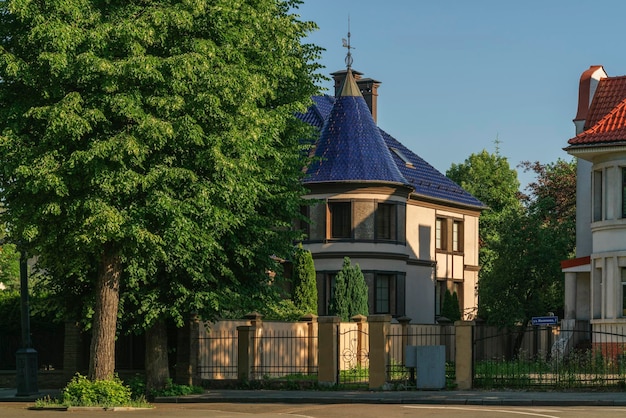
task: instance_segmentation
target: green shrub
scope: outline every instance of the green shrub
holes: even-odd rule
[[[62,404],[69,406],[101,406],[105,407],[118,406],[127,406],[131,405],[131,389],[127,386],[116,376],[110,380],[99,380],[93,381],[77,373],[74,377],[62,391]]]
[[[183,396],[193,394],[200,394],[204,392],[203,387],[185,385],[181,385],[173,383],[171,379],[168,379],[165,389],[154,391],[150,394],[155,397],[159,396],[168,397]]]
[[[134,399],[138,399],[146,396],[146,385],[144,377],[138,374],[126,382],[131,390],[131,397]]]

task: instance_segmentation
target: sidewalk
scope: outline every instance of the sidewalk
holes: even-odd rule
[[[154,403],[270,403],[329,404],[352,403],[387,404],[426,404],[536,406],[626,406],[626,392],[578,392],[568,391],[564,392],[498,391],[345,391],[338,390],[316,391],[236,390],[209,390],[199,395],[190,395],[176,398],[170,397],[156,398]],[[31,403],[46,396],[59,397],[59,390],[48,390],[42,389],[38,395],[17,397],[15,389],[0,389],[0,402],[22,402]]]

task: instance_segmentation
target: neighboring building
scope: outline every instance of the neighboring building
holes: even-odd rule
[[[314,105],[300,118],[321,131],[313,150],[315,158],[307,169],[304,183],[311,192],[305,197],[318,202],[305,208],[312,224],[301,226],[308,235],[302,245],[312,252],[316,267],[319,296],[319,315],[327,314],[333,280],[346,256],[361,267],[369,288],[370,314],[390,314],[396,317],[406,316],[418,323],[434,323],[440,311],[445,288],[457,293],[465,318],[471,318],[477,310],[478,254],[478,219],[484,205],[376,125],[376,116],[379,81],[361,77],[362,73],[349,69],[332,74],[335,81],[335,98],[327,95],[314,97]],[[441,143],[442,153],[447,145]]]
[[[576,136],[568,141],[567,152],[578,159],[577,183],[576,248],[576,258],[562,262],[562,268],[565,275],[565,320],[589,320],[596,330],[608,327],[622,326],[626,331],[626,76],[608,77],[602,66],[592,66],[582,74],[580,81],[578,111],[575,120]]]

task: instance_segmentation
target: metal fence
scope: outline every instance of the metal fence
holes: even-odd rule
[[[254,379],[301,379],[306,377],[315,378],[317,374],[317,335],[308,335],[305,329],[296,327],[295,329],[276,329],[264,330],[255,336],[253,347],[257,349],[256,364],[252,367],[251,374]]]
[[[367,323],[340,323],[338,329],[338,337],[337,356],[339,364],[337,369],[338,373],[337,382],[342,386],[357,387],[369,385],[369,328]]]
[[[237,379],[238,349],[238,345],[237,326],[248,323],[243,321],[222,321],[214,324],[208,323],[204,324],[200,323],[200,336],[198,342],[198,374],[201,379],[214,380]]]
[[[263,322],[261,326],[255,328],[250,347],[250,377],[255,380],[270,379],[278,380],[283,379],[316,378],[318,369],[317,359],[318,351],[318,340],[316,326],[306,323],[293,323]],[[233,380],[238,378],[238,352],[239,344],[237,326],[249,325],[247,321],[220,321],[215,323],[201,324],[198,351],[198,373],[200,378],[204,380]]]
[[[621,325],[610,325],[591,326],[581,326],[564,330],[559,327],[529,327],[523,330],[486,330],[479,327],[475,328],[474,363],[474,386],[480,388],[539,388],[550,389],[626,387],[626,336]]]

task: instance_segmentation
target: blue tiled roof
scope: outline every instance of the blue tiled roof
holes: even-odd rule
[[[305,183],[311,183],[336,181],[386,181],[403,184],[414,188],[413,193],[424,197],[482,209],[486,208],[484,204],[437,170],[390,135],[375,125],[368,107],[362,97],[334,97],[326,95],[313,97],[314,105],[310,107],[306,113],[298,116],[302,120],[321,129],[320,138],[316,144],[316,159],[308,169]],[[366,137],[365,145],[358,140]]]
[[[309,124],[320,129],[320,131],[331,110],[334,103],[334,97],[325,95],[321,96],[313,96],[312,98],[314,105],[309,108],[306,113],[297,115],[300,119]]]
[[[388,182],[408,185],[407,180],[403,178],[388,149],[363,97],[359,96],[341,96],[336,98],[332,108],[321,130],[320,137],[315,146],[315,159],[308,168],[304,183],[356,181]]]
[[[387,145],[391,149],[396,149],[398,153],[392,152],[394,160],[400,171],[414,189],[414,193],[423,196],[465,205],[486,208],[484,204],[436,169],[420,157],[411,151],[390,135],[381,129],[381,133]],[[404,161],[402,157],[406,159],[408,163]]]

